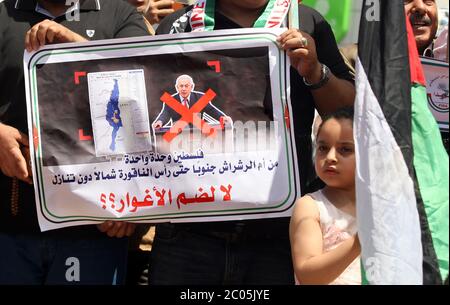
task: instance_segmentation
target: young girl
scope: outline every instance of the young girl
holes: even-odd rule
[[[344,108],[331,115],[324,117],[317,134],[316,139],[315,167],[317,174],[326,185],[322,190],[303,196],[297,203],[290,223],[290,237],[294,267],[297,283],[302,284],[360,284],[361,280],[359,260],[360,246],[356,233],[355,202],[355,162],[353,132],[353,110],[349,108]]]

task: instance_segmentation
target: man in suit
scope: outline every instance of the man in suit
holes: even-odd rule
[[[176,81],[175,86],[177,93],[172,95],[180,104],[189,109],[191,107],[205,94],[194,90],[195,85],[191,76],[187,75],[180,75]],[[210,101],[200,113],[199,113],[202,120],[212,126],[217,125],[231,124],[231,118],[229,117],[216,107]],[[181,115],[166,104],[164,104],[162,109],[152,124],[153,129],[157,131],[163,128],[168,128],[172,127],[174,123],[180,119]],[[193,127],[190,123],[189,127]]]

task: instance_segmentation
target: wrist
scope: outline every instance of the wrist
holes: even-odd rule
[[[303,81],[306,86],[311,90],[316,90],[321,88],[327,84],[330,78],[330,74],[331,74],[330,70],[326,65],[322,64],[320,64],[320,77],[316,80],[311,81],[309,80],[305,77],[303,77]]]
[[[320,62],[316,62],[316,63],[310,73],[303,78],[309,83],[312,84],[318,83],[321,80],[322,76],[322,65]]]

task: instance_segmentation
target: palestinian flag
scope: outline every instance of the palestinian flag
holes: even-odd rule
[[[357,63],[357,91],[354,130],[356,150],[356,190],[358,229],[362,250],[361,257],[366,281],[371,284],[441,284],[448,275],[449,247],[449,167],[448,156],[443,146],[437,123],[428,109],[424,78],[411,26],[406,20],[402,0],[380,0],[378,5],[363,5],[359,37],[359,51]]]

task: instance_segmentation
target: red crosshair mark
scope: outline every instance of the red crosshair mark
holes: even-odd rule
[[[170,142],[182,131],[184,127],[190,123],[192,124],[201,130],[203,134],[210,136],[215,136],[216,132],[215,128],[211,127],[208,123],[198,117],[198,115],[216,95],[214,91],[209,88],[204,95],[189,109],[183,105],[172,96],[166,92],[160,97],[161,101],[165,103],[181,115],[181,118],[172,126],[170,130],[165,133],[163,137],[165,141]]]
[[[74,81],[76,85],[79,85],[80,83],[80,77],[85,77],[87,73],[84,71],[78,71],[74,72]]]
[[[209,66],[213,66],[215,68],[215,72],[218,73],[222,70],[221,69],[220,61],[216,60],[214,61],[207,61],[207,65]]]
[[[93,139],[92,136],[88,135],[84,135],[84,133],[83,129],[79,129],[78,132],[80,142],[81,141],[91,141]]]
[[[84,77],[88,74],[87,73],[86,71],[75,71],[74,74],[74,83],[77,85],[81,84],[80,83],[80,78],[82,77]],[[80,141],[90,141],[93,139],[92,136],[88,135],[84,135],[84,133],[83,129],[79,129],[78,132],[78,136]]]

